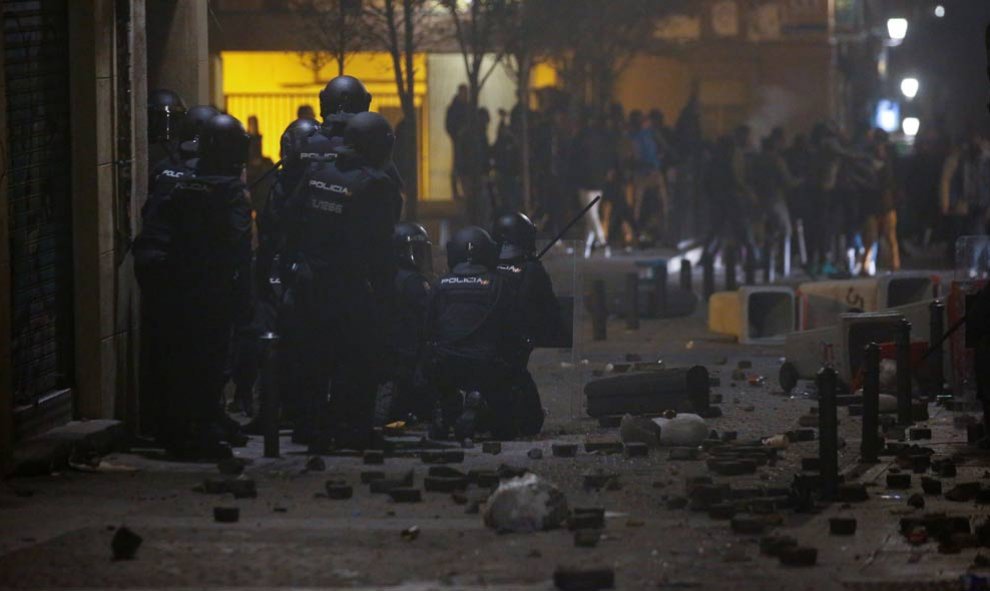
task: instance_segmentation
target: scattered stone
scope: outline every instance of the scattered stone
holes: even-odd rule
[[[526,468],[522,467],[511,466],[506,464],[502,464],[498,467],[497,472],[498,476],[502,479],[507,479],[520,477],[529,472]]]
[[[601,428],[607,429],[611,429],[620,427],[622,418],[622,415],[606,415],[598,417],[598,423]]]
[[[370,481],[370,492],[374,494],[388,494],[392,489],[413,486],[414,482],[414,471],[410,470],[401,475],[377,479]]]
[[[765,529],[765,523],[762,519],[744,516],[736,516],[731,519],[731,528],[736,533],[746,535],[757,535],[762,534]]]
[[[728,520],[733,518],[736,514],[737,510],[735,505],[731,503],[719,503],[711,505],[708,509],[708,514],[710,518],[718,520]]]
[[[736,441],[738,437],[738,433],[735,431],[722,431],[720,438],[723,442],[729,442]]]
[[[816,438],[816,431],[812,428],[808,428],[804,429],[799,429],[787,432],[786,435],[791,442],[803,442],[814,441]],[[817,428],[817,423],[815,425]]]
[[[448,466],[442,465],[437,466],[431,466],[428,471],[428,475],[432,477],[453,478],[466,478],[468,477],[464,472]]]
[[[362,484],[368,484],[372,482],[377,480],[381,480],[385,479],[385,473],[381,471],[362,471],[360,474],[360,480]]]
[[[459,490],[465,490],[468,485],[468,479],[465,477],[455,477],[427,476],[424,480],[424,487],[427,492],[437,492],[450,493]]]
[[[482,488],[493,488],[499,485],[501,479],[498,472],[490,470],[473,470],[468,473],[469,480],[473,482],[478,486]]]
[[[622,417],[619,427],[619,434],[623,443],[641,443],[655,447],[660,445],[661,439],[661,428],[655,421],[645,417],[639,417],[627,414]],[[586,451],[593,451],[588,446],[586,442]]]
[[[916,509],[923,509],[925,506],[925,501],[923,496],[917,493],[912,495],[908,499],[907,504],[912,507]]]
[[[407,541],[412,541],[416,540],[419,536],[420,532],[420,528],[414,525],[402,530],[400,534],[401,539]]]
[[[740,460],[736,461],[726,460],[709,460],[707,463],[709,470],[723,476],[734,476],[739,475],[752,474],[756,472],[757,466],[756,462],[751,460]]]
[[[217,478],[206,478],[201,484],[194,488],[194,490],[208,494],[222,494],[228,492],[228,485],[229,479]]]
[[[531,448],[527,453],[528,457],[533,460],[539,460],[543,458],[543,453],[542,449],[538,448]]]
[[[818,552],[816,548],[808,547],[795,546],[782,548],[778,554],[781,564],[786,566],[805,567],[814,566],[817,561],[817,556]]]
[[[340,480],[330,480],[325,483],[326,494],[328,498],[334,500],[344,500],[352,498],[353,494],[353,487]]]
[[[379,450],[366,450],[363,455],[363,460],[364,464],[371,465],[379,465],[384,464],[385,459],[383,451]]]
[[[819,472],[820,470],[820,457],[805,457],[801,459],[801,467],[802,471]]]
[[[578,451],[578,445],[571,443],[555,443],[551,445],[552,456],[557,457],[568,458],[576,456]]]
[[[603,529],[605,526],[605,513],[604,508],[598,507],[589,507],[585,508],[575,508],[572,512],[568,520],[568,526],[570,530],[589,529]]]
[[[938,479],[929,477],[922,477],[921,482],[923,493],[930,495],[942,495],[942,481]]]
[[[595,591],[603,589],[613,589],[615,585],[614,570],[608,567],[590,568],[577,568],[557,567],[554,573],[554,586],[561,591]]]
[[[232,480],[228,480],[226,486],[228,492],[238,499],[249,498],[253,498],[257,497],[257,490],[255,480],[244,478],[243,476]]]
[[[796,548],[798,544],[797,540],[789,536],[767,536],[760,539],[760,552],[765,555],[773,557],[778,557],[783,550],[791,548]]]
[[[909,439],[913,441],[920,440],[930,440],[932,437],[932,432],[930,428],[911,428],[909,431]]]
[[[946,500],[957,502],[966,502],[973,501],[980,492],[981,487],[979,482],[967,482],[958,484],[943,495]]]
[[[693,461],[698,460],[699,457],[698,448],[688,448],[678,447],[671,449],[668,458],[671,461]]]
[[[484,454],[497,455],[501,453],[502,449],[502,443],[497,441],[482,442],[482,451]]]
[[[574,545],[577,547],[584,547],[588,548],[597,546],[598,543],[601,537],[601,533],[599,529],[576,529],[573,534],[574,540]]]
[[[217,467],[220,474],[232,476],[238,476],[243,472],[248,462],[246,460],[239,458],[226,458],[217,462]]]
[[[911,487],[911,474],[887,474],[886,481],[887,488],[892,489],[907,489]]]
[[[558,528],[566,521],[570,513],[565,496],[557,487],[534,474],[527,474],[521,477],[503,481],[489,499],[485,510],[484,521],[487,526],[501,533],[506,532],[525,533]]]
[[[422,494],[421,489],[405,487],[400,487],[389,490],[388,493],[392,500],[397,503],[417,503],[422,501]]]
[[[817,427],[819,424],[819,416],[810,414],[808,415],[802,415],[798,420],[798,424],[800,427],[811,428]]]
[[[305,466],[305,470],[309,472],[320,472],[325,471],[326,467],[325,462],[321,456],[312,456],[307,459]]]
[[[624,453],[626,458],[648,457],[649,453],[649,447],[643,443],[626,443],[624,446]]]
[[[840,517],[829,518],[830,532],[832,535],[845,536],[850,536],[855,534],[857,527],[857,522],[856,518]]]
[[[213,510],[214,521],[221,523],[234,523],[239,521],[239,507],[215,507]]]
[[[114,560],[131,560],[135,558],[138,549],[143,541],[142,537],[137,534],[125,526],[117,528],[111,542],[111,548]]]
[[[614,483],[618,482],[618,475],[614,473],[600,472],[596,472],[592,473],[583,474],[583,485],[585,489],[592,490],[611,489]]]
[[[943,460],[937,465],[936,471],[938,475],[944,478],[954,478],[957,474],[956,464],[951,460]]]
[[[676,496],[669,498],[666,502],[666,508],[670,510],[679,510],[685,508],[689,504],[689,500],[686,497]]]
[[[585,451],[589,453],[614,454],[620,454],[623,450],[623,441],[611,440],[592,439],[588,438],[585,443]]]

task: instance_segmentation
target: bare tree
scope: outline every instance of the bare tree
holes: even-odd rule
[[[404,118],[397,130],[398,152],[406,157],[406,164],[398,163],[404,180],[406,197],[405,215],[407,219],[416,220],[418,213],[418,120],[415,102],[415,55],[424,42],[426,35],[430,34],[428,1],[424,0],[381,0],[377,2],[368,2],[364,8],[365,26],[377,46],[384,47],[391,56],[396,86]]]
[[[509,0],[476,0],[466,3],[456,0],[441,0],[451,16],[454,37],[462,54],[469,91],[469,108],[465,131],[468,139],[465,143],[469,162],[467,170],[467,212],[470,223],[481,224],[487,221],[482,219],[484,205],[481,201],[483,194],[483,168],[487,168],[482,161],[487,159],[487,154],[480,153],[480,146],[473,144],[486,130],[481,129],[478,110],[481,90],[504,56],[504,46],[498,38],[499,22],[504,20]]]
[[[319,59],[313,59],[313,54],[327,56],[336,61],[339,75],[344,75],[347,62],[355,52],[367,48],[369,41],[363,19],[362,0],[292,0],[290,6],[303,21],[305,30],[317,52],[301,52],[300,57],[306,65],[315,71],[317,76],[320,69],[315,69],[318,63],[321,68],[330,62],[325,59],[321,64]]]

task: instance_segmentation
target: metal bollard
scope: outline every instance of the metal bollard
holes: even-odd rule
[[[706,251],[701,260],[703,271],[703,299],[708,300],[714,292],[715,288],[715,280],[714,255]]]
[[[682,258],[680,268],[680,285],[681,289],[689,292],[693,291],[693,270],[691,261],[685,258]]]
[[[912,401],[911,355],[910,346],[911,324],[907,319],[903,319],[895,330],[897,403],[897,412],[898,424],[907,425],[913,424]]]
[[[876,343],[871,343],[865,347],[863,394],[863,404],[861,454],[861,461],[874,463],[878,461],[880,449],[879,429],[880,349]]]
[[[755,253],[752,248],[747,248],[746,257],[744,263],[744,285],[750,286],[755,285],[756,269],[757,263]]]
[[[627,302],[626,311],[626,328],[629,330],[637,330],[639,326],[639,277],[637,272],[632,272],[626,274],[626,298]]]
[[[827,500],[834,498],[839,482],[838,463],[837,400],[836,396],[837,382],[837,373],[831,366],[826,366],[819,371],[817,376],[819,397],[819,454],[820,472],[822,479],[822,497]]]
[[[261,417],[264,442],[264,456],[270,458],[277,458],[280,454],[279,429],[279,411],[280,403],[277,383],[278,343],[278,336],[272,332],[266,332],[260,338],[264,351],[264,362],[262,370],[261,391]]]
[[[945,305],[941,300],[936,299],[929,305],[930,319],[930,336],[929,349],[936,348],[940,349],[930,353],[930,366],[932,379],[935,385],[935,390],[934,395],[937,397],[944,394],[944,356],[941,341],[941,336],[944,332],[944,317]]]
[[[654,285],[654,295],[656,318],[662,318],[666,315],[667,305],[668,271],[665,264],[655,268],[653,277]]]
[[[737,252],[734,246],[725,249],[723,257],[724,257],[725,275],[725,291],[736,291],[738,288],[738,283],[736,274],[737,258]]]
[[[607,336],[607,310],[606,289],[605,280],[594,280],[591,298],[591,305],[593,332],[593,340],[600,341],[606,340]]]

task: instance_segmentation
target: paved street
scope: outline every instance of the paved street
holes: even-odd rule
[[[481,442],[467,450],[458,470],[498,469],[502,465],[526,469],[560,486],[571,507],[604,507],[607,523],[597,547],[575,547],[572,532],[565,529],[532,534],[497,534],[484,526],[475,501],[485,498],[481,489],[470,487],[464,500],[447,493],[423,492],[423,503],[398,503],[360,483],[360,472],[377,468],[392,476],[412,469],[419,489],[430,467],[415,456],[415,432],[380,466],[365,466],[360,457],[326,457],[326,471],[306,471],[307,455],[283,437],[281,459],[263,459],[259,437],[236,455],[249,461],[244,473],[257,483],[257,498],[242,499],[193,491],[207,478],[220,477],[214,464],[178,464],[133,451],[103,457],[105,470],[91,473],[72,469],[48,476],[6,480],[0,491],[0,586],[19,588],[182,588],[450,588],[549,589],[557,567],[612,567],[618,589],[726,588],[763,589],[784,586],[790,589],[895,588],[892,583],[910,581],[914,588],[949,588],[974,562],[978,549],[940,553],[937,541],[911,546],[900,532],[900,519],[935,512],[966,516],[975,529],[990,513],[985,506],[926,495],[924,510],[908,507],[907,498],[920,490],[920,475],[912,474],[909,490],[887,490],[886,475],[898,469],[892,456],[875,465],[857,467],[860,421],[840,407],[841,469],[863,472],[847,480],[866,484],[871,500],[853,505],[834,504],[799,513],[787,506],[771,507],[759,518],[770,524],[762,535],[734,534],[727,519],[713,519],[708,512],[676,507],[690,477],[710,475],[716,484],[728,484],[740,500],[756,488],[786,488],[801,468],[801,459],[818,454],[818,441],[792,443],[753,475],[711,476],[704,461],[671,461],[666,449],[653,449],[645,459],[582,451],[573,459],[552,457],[552,442],[584,443],[588,436],[619,438],[617,432],[584,415],[581,385],[607,364],[633,354],[645,360],[662,359],[667,366],[704,364],[721,384],[712,390],[724,416],[708,420],[717,433],[735,431],[740,444],[798,429],[798,420],[817,405],[802,386],[790,397],[779,391],[775,380],[783,349],[740,346],[707,332],[702,311],[688,318],[643,321],[639,331],[627,331],[619,318],[609,322],[609,340],[595,343],[584,325],[578,359],[569,352],[537,351],[532,362],[549,414],[543,436],[531,441],[504,442],[500,455],[483,454]],[[954,413],[931,406],[933,440],[916,442],[934,448],[934,458],[957,457],[958,476],[943,480],[946,492],[957,482],[984,481],[990,462],[965,445],[966,431],[953,428]],[[787,567],[760,552],[760,540],[767,535],[785,535],[818,549],[817,566]],[[112,561],[110,547],[115,528],[124,524],[144,539],[134,561]],[[619,490],[586,490],[582,475],[599,470],[618,475]],[[327,479],[341,479],[354,487],[352,499],[332,500],[320,495]],[[859,520],[855,536],[829,536],[829,517],[851,516]],[[766,383],[755,387],[731,377],[740,360],[753,362],[746,376],[766,376]],[[218,506],[239,507],[238,523],[214,523],[212,509]],[[415,539],[404,539],[400,532],[414,526],[420,531]],[[543,450],[542,460],[528,457],[531,449]]]

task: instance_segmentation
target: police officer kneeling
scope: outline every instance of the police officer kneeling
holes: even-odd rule
[[[229,456],[231,450],[220,442],[227,434],[221,402],[231,327],[250,316],[251,213],[242,179],[249,139],[241,124],[231,116],[217,114],[203,127],[195,178],[182,178],[160,203],[135,243],[135,269],[149,313],[156,325],[154,349],[168,357],[161,360],[160,377],[166,381],[162,428],[158,437],[172,454],[184,458],[213,458]]]
[[[441,278],[435,288],[428,318],[428,339],[433,377],[440,398],[438,411],[430,436],[439,439],[448,437],[451,426],[458,439],[472,438],[476,431],[490,431],[496,438],[511,439],[517,434],[509,385],[510,365],[506,360],[518,348],[519,336],[512,313],[512,296],[506,284],[496,271],[497,247],[490,235],[481,228],[471,226],[458,231],[447,246],[449,273]]]
[[[521,434],[529,436],[540,433],[545,417],[537,387],[527,367],[531,351],[535,346],[544,346],[566,340],[568,331],[563,325],[560,307],[550,278],[535,252],[536,228],[527,216],[521,213],[512,213],[501,216],[496,222],[493,229],[493,237],[499,244],[498,274],[507,282],[513,294],[514,316],[518,319],[521,336],[521,345],[507,360],[510,364],[514,408]]]
[[[376,389],[386,365],[384,340],[394,289],[395,265],[391,247],[399,188],[384,171],[389,162],[395,137],[387,121],[376,113],[360,113],[349,119],[336,159],[312,164],[303,177],[298,191],[289,199],[286,209],[286,262],[292,271],[283,278],[293,295],[300,317],[308,321],[301,326],[301,385],[312,423],[311,450],[319,454],[333,444],[338,448],[365,449],[373,445],[373,417]],[[329,403],[327,399],[328,383],[331,387]]]

